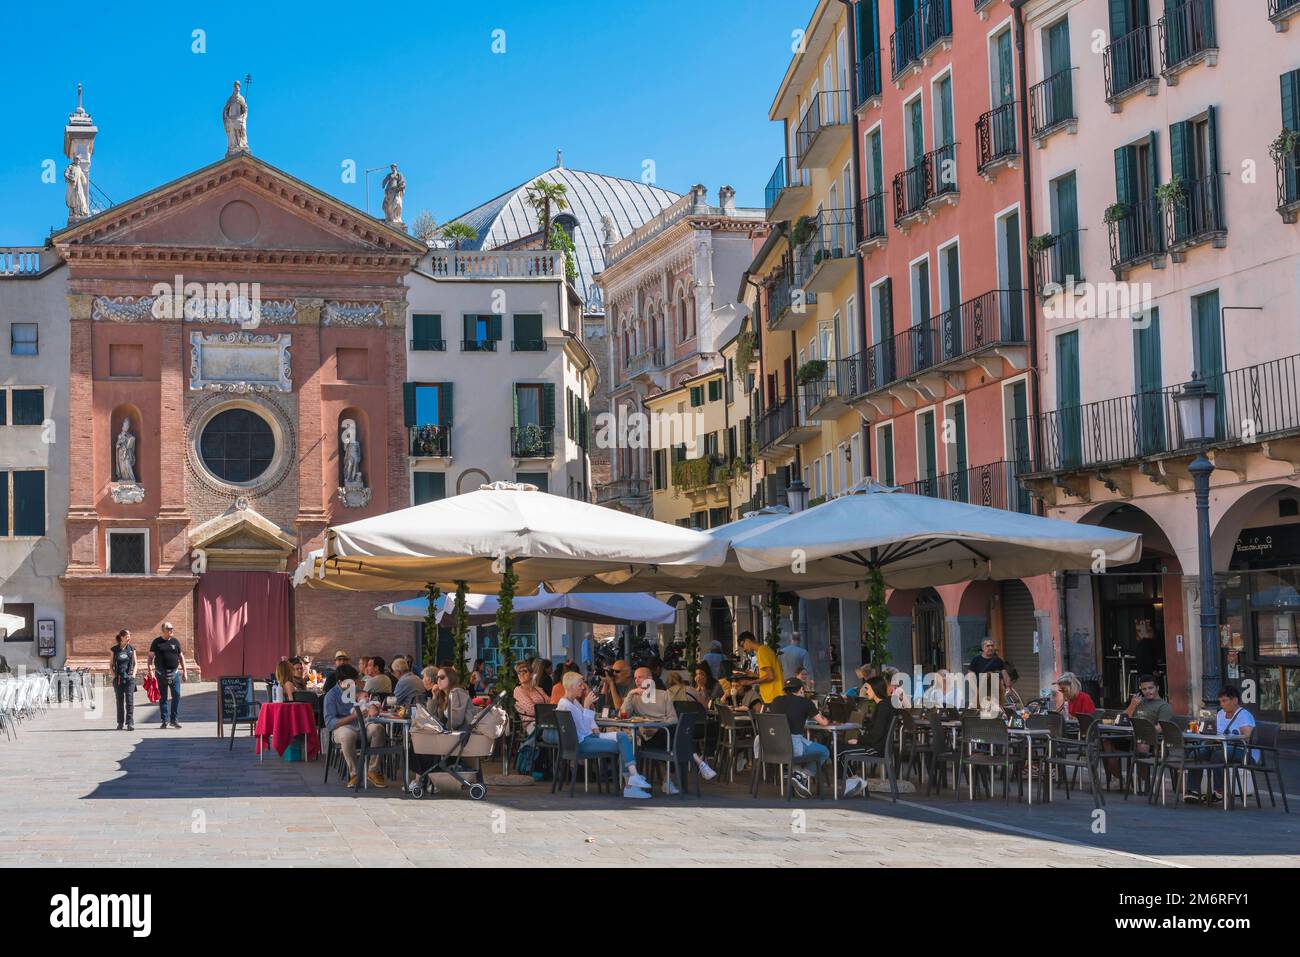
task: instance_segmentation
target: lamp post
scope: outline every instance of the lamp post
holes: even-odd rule
[[[787,503],[791,513],[797,513],[806,509],[809,501],[809,488],[797,477],[786,489]]]
[[[1198,552],[1202,657],[1202,700],[1207,705],[1213,705],[1217,700],[1221,685],[1220,655],[1211,548],[1209,516],[1209,498],[1210,476],[1215,469],[1202,450],[1216,435],[1216,408],[1217,394],[1205,385],[1194,371],[1192,380],[1175,399],[1183,446],[1199,449],[1196,459],[1187,467],[1193,478],[1198,528]]]

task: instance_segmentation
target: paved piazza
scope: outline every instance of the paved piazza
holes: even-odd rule
[[[1090,803],[1085,798],[1046,806],[909,798],[894,806],[887,799],[846,802],[754,800],[740,787],[706,786],[704,800],[661,797],[636,803],[596,795],[552,796],[548,786],[491,789],[482,803],[455,794],[406,800],[394,788],[355,795],[335,783],[321,785],[322,764],[289,764],[272,755],[260,763],[247,736],[237,739],[233,753],[215,734],[215,685],[186,685],[181,730],[158,730],[156,706],[139,707],[136,732],[115,732],[109,718],[88,719],[81,708],[53,708],[21,726],[17,740],[0,742],[0,865],[323,865],[344,866],[601,864],[702,865],[1166,866],[1300,866],[1300,815],[1264,808],[1226,813],[1195,807],[1149,807],[1141,800],[1111,800],[1104,834],[1094,834]]]

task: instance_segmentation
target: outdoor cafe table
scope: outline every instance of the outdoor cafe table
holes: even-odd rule
[[[1027,769],[1028,783],[1028,803],[1032,806],[1033,800],[1034,771],[1033,756],[1033,738],[1044,738],[1047,742],[1047,756],[1051,757],[1051,731],[1046,728],[1008,728],[1009,737],[1025,739],[1026,745]],[[1048,798],[1049,804],[1052,796],[1051,777],[1049,772],[1048,777]]]
[[[595,722],[598,728],[609,730],[616,730],[647,731],[666,730],[668,737],[667,751],[672,751],[672,734],[675,726],[675,722],[610,718],[602,718],[598,717]],[[635,761],[638,734],[631,734],[633,761]]]
[[[810,720],[806,722],[806,729],[811,732],[816,731],[830,733],[832,740],[832,800],[838,800],[838,740],[841,733],[852,731],[862,731],[862,725],[850,722],[822,725],[815,721]]]
[[[313,760],[319,755],[320,745],[314,708],[307,702],[272,702],[261,704],[254,733],[257,741],[257,752],[261,757],[268,744],[282,757],[295,738],[301,736],[304,740],[304,751],[306,760]]]
[[[1218,743],[1222,746],[1224,765],[1223,807],[1225,811],[1230,809],[1232,782],[1230,778],[1231,770],[1228,766],[1229,762],[1229,744],[1234,741],[1239,743],[1245,740],[1239,736],[1218,734],[1186,732],[1182,733],[1184,741],[1193,741],[1203,745]]]

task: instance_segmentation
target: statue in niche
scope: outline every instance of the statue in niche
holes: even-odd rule
[[[406,183],[404,177],[398,170],[397,164],[390,164],[390,172],[382,179],[382,186],[384,190],[383,209],[385,220],[390,223],[396,225],[402,225],[402,213]]]
[[[136,455],[136,440],[130,429],[130,417],[123,419],[120,431],[116,438],[115,450],[116,479],[120,482],[134,484],[138,481],[135,473]]]
[[[342,425],[343,479],[345,488],[364,488],[364,483],[361,472],[362,449],[357,433],[355,422],[350,419],[344,419]]]
[[[240,95],[240,83],[236,80],[233,85],[233,92],[226,102],[223,111],[223,124],[227,137],[227,156],[249,151],[247,135],[247,107],[245,99]]]
[[[80,155],[75,155],[65,171],[65,201],[68,211],[68,222],[72,223],[90,216],[88,188],[88,177],[83,167]]]

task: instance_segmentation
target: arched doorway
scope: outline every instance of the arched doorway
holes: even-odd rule
[[[921,667],[924,673],[933,673],[948,666],[944,631],[945,617],[943,602],[935,590],[927,588],[917,597],[913,610],[914,662]]]

